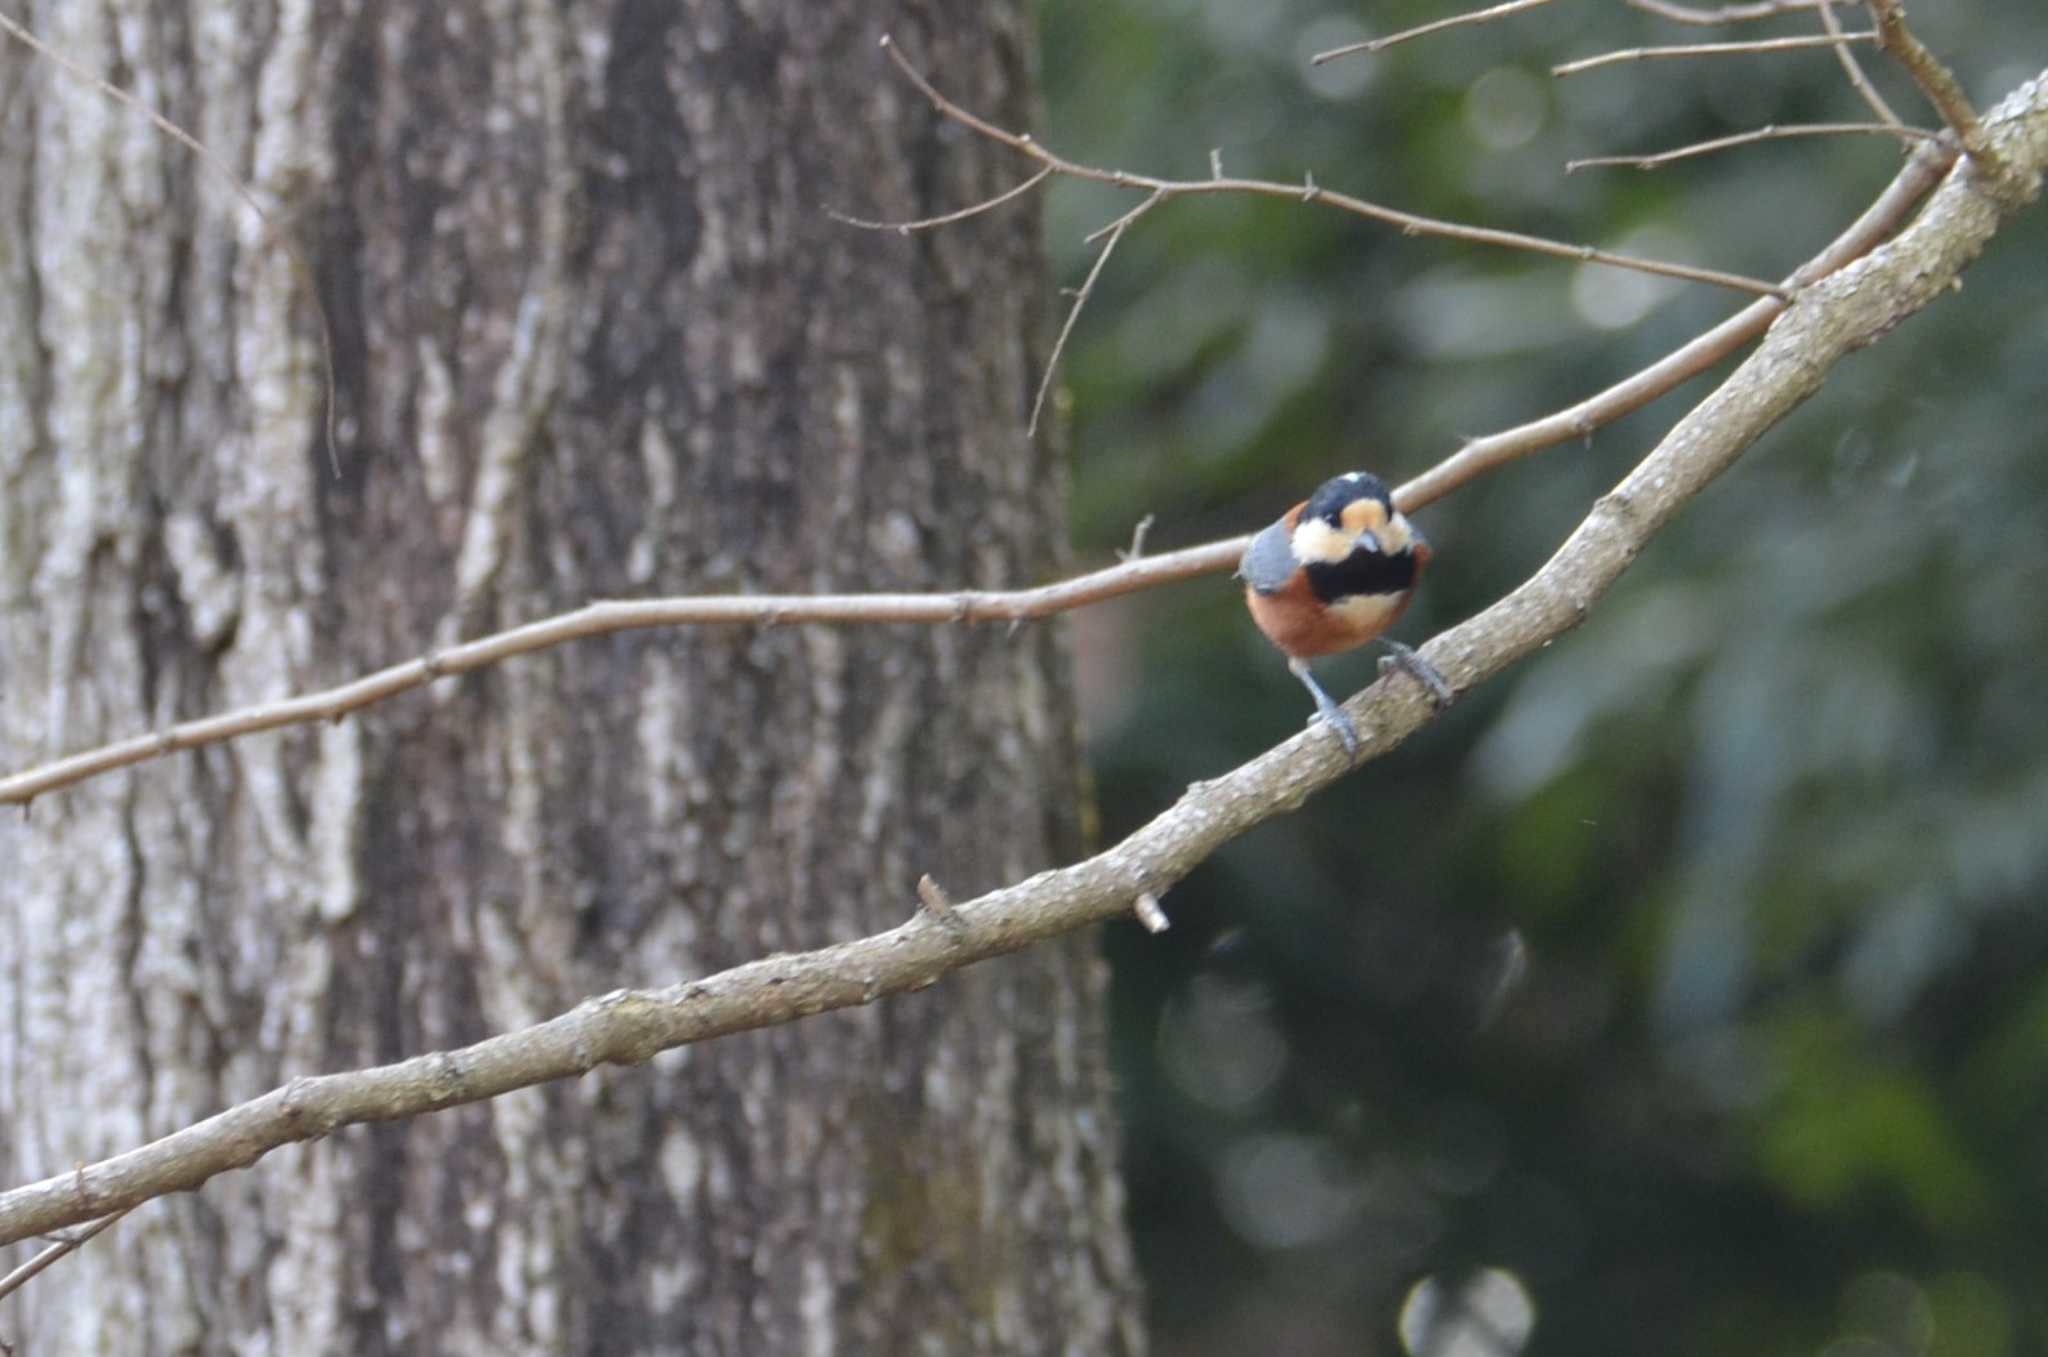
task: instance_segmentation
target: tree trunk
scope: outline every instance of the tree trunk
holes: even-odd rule
[[[1018,169],[950,135],[875,54],[879,8],[858,0],[618,0],[514,6],[47,0],[27,19],[57,48],[166,111],[271,205],[267,225],[173,139],[17,46],[6,50],[0,125],[0,755],[6,767],[325,683],[606,595],[1009,585],[1055,573],[1063,541],[1059,458],[1020,432],[1044,346],[1042,268],[1028,207],[912,238],[847,229],[822,211],[916,218],[988,196]],[[959,896],[1031,873],[1075,851],[1073,705],[1056,633],[955,627],[634,632],[529,656],[338,721],[176,755],[51,796],[0,828],[5,966],[0,968],[0,1166],[18,1183],[134,1146],[301,1074],[385,1062],[537,1020],[614,986],[665,983],[899,923],[925,870]],[[408,1123],[351,1129],[135,1213],[0,1307],[0,1337],[24,1352],[1124,1353],[1140,1348],[1111,1126],[1098,966],[1086,940],[974,969],[923,995],[724,1041]],[[1019,0],[911,0],[885,7],[898,42],[981,110],[1029,122],[1027,13]],[[329,470],[314,281],[334,338],[339,476]]]

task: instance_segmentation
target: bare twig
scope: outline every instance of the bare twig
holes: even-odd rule
[[[1052,167],[1046,166],[1025,180],[1005,191],[981,202],[938,216],[915,220],[895,222],[864,219],[845,214],[829,207],[824,210],[830,218],[843,224],[867,230],[892,231],[903,234],[954,224],[985,213],[1027,193],[1039,185],[1053,173]]]
[[[1763,332],[1787,310],[1785,303],[1763,298],[1641,371],[1578,404],[1510,430],[1473,440],[1395,492],[1396,503],[1406,512],[1411,504],[1429,503],[1473,479],[1532,452],[1590,433],[1651,401],[1728,356]],[[1891,234],[1954,161],[1954,152],[1938,141],[1925,143],[1872,205],[1846,231],[1787,281],[1794,288],[1806,288],[1865,255]]]
[[[221,158],[189,132],[137,96],[94,72],[47,44],[17,20],[0,11],[0,29],[73,78],[148,121],[156,129],[191,152],[202,165],[230,187],[283,246],[298,280],[314,307],[317,316],[324,377],[324,436],[331,474],[339,480],[336,398],[337,386],[331,324],[311,266],[295,239],[278,225],[252,188]]]
[[[1376,53],[1401,43],[1455,27],[1492,21],[1547,4],[1553,0],[1507,0],[1485,9],[1456,15],[1421,25],[1386,36],[1353,43],[1316,53],[1310,59],[1312,65],[1320,65],[1349,55]]]
[[[1513,232],[1472,226],[1405,212],[1317,186],[1312,180],[1303,184],[1219,177],[1197,180],[1175,180],[1079,164],[1048,150],[1030,136],[1002,129],[946,98],[885,36],[880,43],[900,72],[932,103],[937,112],[986,138],[1017,151],[1062,176],[1144,191],[1163,200],[1206,194],[1241,194],[1323,202],[1351,213],[1396,227],[1406,234],[1446,238],[1519,250],[1715,285],[1756,295],[1781,295],[1771,283],[1726,272],[1659,262]],[[1094,234],[1105,235],[1117,228],[1114,222]],[[1136,211],[1148,211],[1155,203],[1145,202]]]
[[[1079,317],[1113,251],[1127,229],[1146,212],[1163,200],[1163,193],[1156,191],[1136,207],[1121,215],[1107,227],[1107,237],[1081,287],[1075,292],[1071,306],[1051,350],[1034,397],[1027,426],[1027,434],[1035,435],[1045,402],[1052,386],[1060,360]],[[1098,237],[1090,235],[1090,243]]]
[[[1835,46],[1845,42],[1876,41],[1873,32],[1843,33],[1840,38],[1827,35],[1802,35],[1759,40],[1643,47],[1619,50],[1554,66],[1551,72],[1554,77],[1565,77],[1616,64],[1640,60],[1688,58],[1700,56],[1771,53]]]
[[[342,717],[352,711],[441,678],[469,673],[511,658],[576,640],[629,630],[682,625],[768,625],[810,623],[897,623],[930,624],[1031,620],[1172,581],[1223,571],[1234,566],[1245,542],[1242,538],[1147,557],[1046,586],[1012,591],[967,590],[926,594],[733,595],[595,602],[569,612],[433,652],[321,691],[182,723],[60,759],[0,779],[0,804],[25,804],[37,796],[102,773],[169,754],[262,731]]]
[[[1901,121],[1868,79],[1852,48],[1843,41],[1846,35],[1831,5],[1823,4],[1818,7],[1822,23],[1828,35],[1836,40],[1835,53],[1852,86],[1883,123],[1896,127],[1901,125]]]
[[[63,1257],[73,1252],[110,1227],[135,1208],[137,1202],[107,1215],[71,1236],[55,1240],[35,1255],[0,1278],[0,1300],[10,1295]]]
[[[466,674],[521,654],[628,629],[690,625],[1017,622],[1046,617],[1158,586],[1233,569],[1250,538],[1241,536],[1122,563],[1047,586],[1022,590],[900,594],[707,596],[600,603],[464,643],[316,692],[181,723],[154,734],[136,736],[0,777],[0,805],[19,804],[101,774],[170,754],[273,729],[337,718],[442,677]],[[1403,512],[1413,512],[1485,473],[1522,456],[1585,435],[1663,395],[1758,336],[1786,305],[1766,297],[1636,374],[1562,411],[1471,442],[1393,493]],[[1898,226],[1953,158],[1939,143],[1928,143],[1856,223],[1790,280],[1788,288],[1803,286],[1866,253]]]
[[[654,990],[622,990],[587,1001],[551,1020],[462,1048],[356,1072],[302,1078],[137,1149],[0,1194],[0,1245],[100,1217],[248,1165],[279,1146],[325,1136],[346,1125],[406,1118],[615,1064],[643,1063],[661,1050],[926,988],[954,969],[1120,915],[1142,894],[1166,891],[1224,843],[1298,805],[1355,764],[1337,742],[1307,730],[1219,778],[1196,784],[1174,805],[1116,846],[1072,866],[1046,871],[955,907],[960,929],[935,929],[920,918],[867,938],[751,962],[704,979]],[[1667,522],[1763,433],[1817,390],[1842,357],[1876,340],[1948,289],[1994,234],[2011,209],[1969,176],[1953,176],[1912,224],[1871,258],[1804,291],[1750,358],[1670,432],[1590,513],[1535,575],[1483,612],[1433,639],[1422,653],[1460,691],[1488,679],[1577,626]],[[1362,736],[1359,763],[1385,754],[1433,717],[1433,703],[1410,683],[1380,681],[1345,704]],[[2048,162],[2048,118],[2011,116],[1994,124],[1995,146],[2030,174]],[[2015,98],[2018,113],[2048,111],[2048,84],[2036,82]]]
[[[1156,514],[1146,513],[1134,526],[1129,548],[1119,549],[1117,553],[1119,560],[1127,562],[1137,560],[1144,555],[1145,541],[1156,520]]]
[[[1923,141],[1935,138],[1938,134],[1922,129],[1882,123],[1828,123],[1824,124],[1770,125],[1750,131],[1712,139],[1654,154],[1589,157],[1567,161],[1565,167],[1567,174],[1586,168],[1615,166],[1650,169],[1683,159],[1769,140],[1825,135],[1870,134],[1888,135],[1909,141]]]
[[[1862,0],[1759,0],[1755,3],[1734,3],[1710,10],[1674,3],[1669,0],[1624,0],[1632,7],[1678,23],[1699,26],[1718,26],[1730,23],[1756,20],[1801,11],[1827,8],[1831,5],[1858,5]]]
[[[919,879],[916,888],[921,908],[941,923],[952,928],[959,928],[960,920],[949,895],[930,874],[924,874]]]
[[[1964,92],[1949,69],[1907,28],[1899,0],[1865,0],[1875,20],[1877,41],[1909,74],[1952,131],[1981,174],[2014,206],[2030,200],[2037,188],[2038,172],[2023,176],[2014,173],[1997,152]]]
[[[1001,128],[949,99],[907,59],[888,35],[879,44],[900,73],[921,92],[941,116],[1038,162],[1042,173],[1009,192],[955,213],[922,221],[893,224],[840,218],[871,229],[911,230],[973,216],[1026,191],[1051,173],[1148,192],[1144,201],[1088,235],[1087,243],[1104,243],[1065,317],[1033,398],[1027,432],[1035,434],[1069,339],[1105,265],[1127,229],[1148,212],[1171,198],[1212,193],[1233,193],[1324,201],[1354,214],[1398,227],[1406,234],[1446,237],[1717,285],[1757,295],[1782,295],[1772,284],[1726,272],[1658,262],[1517,233],[1456,223],[1409,213],[1320,188],[1311,175],[1300,185],[1223,177],[1219,152],[1212,150],[1208,180],[1173,180],[1079,164],[1048,150],[1030,136]],[[1515,0],[1518,7],[1542,0]]]
[[[1168,931],[1171,921],[1165,913],[1157,896],[1150,891],[1140,892],[1133,903],[1133,914],[1147,931],[1156,935]]]

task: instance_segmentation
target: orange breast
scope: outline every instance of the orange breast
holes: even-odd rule
[[[1245,600],[1253,619],[1278,649],[1291,657],[1308,658],[1340,652],[1365,644],[1393,625],[1408,604],[1412,591],[1389,595],[1356,595],[1326,607],[1316,598],[1304,573],[1297,572],[1284,590],[1268,595],[1247,587]]]

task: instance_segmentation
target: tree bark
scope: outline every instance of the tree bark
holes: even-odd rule
[[[909,238],[836,226],[821,209],[916,218],[991,195],[1014,168],[947,132],[875,57],[876,9],[857,0],[629,0],[505,6],[50,0],[27,19],[52,45],[163,109],[273,205],[266,225],[170,137],[14,47],[0,89],[0,752],[7,766],[312,686],[592,598],[692,591],[991,588],[1053,575],[1063,562],[1059,457],[1020,433],[1045,346],[1041,261],[1028,208]],[[252,737],[82,784],[0,828],[6,963],[0,969],[0,1166],[19,1183],[141,1143],[301,1074],[384,1062],[534,1021],[617,985],[658,984],[887,927],[913,909],[922,871],[963,897],[1071,857],[1078,847],[1072,701],[1057,631],[954,627],[633,633],[535,655],[319,729]],[[0,1337],[26,1351],[1131,1353],[1141,1347],[1119,1190],[1094,949],[1071,939],[958,976],[929,994],[729,1040],[409,1123],[352,1129],[136,1213],[0,1307]],[[1027,13],[1014,0],[909,0],[888,8],[896,39],[1007,123],[1030,123]],[[320,329],[285,237],[302,241],[332,328],[340,475],[324,445]]]

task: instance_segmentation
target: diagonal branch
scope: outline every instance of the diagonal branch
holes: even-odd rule
[[[197,719],[70,755],[0,778],[0,805],[27,805],[36,797],[105,773],[178,752],[279,728],[333,719],[444,677],[470,673],[507,659],[585,638],[638,628],[704,625],[1017,622],[1042,618],[1158,586],[1228,570],[1235,565],[1249,538],[1243,536],[1138,559],[1038,588],[927,594],[736,595],[602,602],[453,646],[316,692]],[[1413,512],[1494,468],[1547,447],[1579,438],[1667,393],[1752,340],[1785,308],[1782,302],[1765,297],[1640,372],[1562,411],[1468,443],[1437,465],[1401,486],[1393,496],[1404,512]],[[1866,253],[1892,232],[1951,162],[1952,155],[1931,145],[1914,157],[1860,219],[1786,282],[1794,291]]]
[[[1027,436],[1035,436],[1046,399],[1050,392],[1059,363],[1084,306],[1090,297],[1113,251],[1127,229],[1164,198],[1162,193],[1156,192],[1088,239],[1090,244],[1099,236],[1107,236],[1094,263],[1074,296],[1069,312],[1057,335],[1035,394],[1027,425]]]
[[[1026,179],[1006,190],[982,201],[954,211],[927,218],[903,221],[880,221],[855,217],[827,207],[825,215],[842,224],[871,231],[889,231],[904,235],[954,224],[979,216],[1028,193],[1046,180],[1054,172],[1051,166],[1045,166]]]
[[[81,1248],[93,1238],[108,1229],[134,1208],[129,1205],[95,1221],[70,1237],[59,1238],[35,1255],[0,1278],[0,1300],[9,1296],[62,1258]]]
[[[1781,297],[1786,295],[1769,283],[1721,271],[1665,263],[1509,231],[1478,227],[1410,213],[1317,186],[1311,174],[1302,185],[1223,177],[1217,152],[1211,151],[1211,178],[1196,181],[1174,180],[1084,165],[1050,151],[1029,135],[1004,129],[950,99],[907,59],[886,33],[878,43],[899,72],[928,100],[940,116],[1038,162],[1042,173],[1004,194],[941,217],[896,224],[860,221],[835,214],[841,220],[872,229],[914,230],[980,214],[1026,190],[1049,174],[1149,191],[1149,197],[1088,237],[1088,243],[1107,238],[1065,318],[1033,400],[1026,432],[1034,435],[1066,344],[1114,248],[1130,225],[1151,209],[1172,198],[1205,194],[1231,193],[1325,202],[1362,217],[1398,227],[1405,234],[1445,237],[1716,285],[1754,294]],[[1548,0],[1511,0],[1505,5],[1451,22],[1475,22]]]
[[[1852,48],[1844,41],[1846,34],[1831,5],[1824,4],[1818,7],[1822,24],[1828,35],[1836,40],[1835,54],[1852,86],[1877,116],[1882,123],[1895,127],[1902,126],[1901,121],[1868,79]]]
[[[1456,239],[1709,284],[1755,295],[1782,296],[1774,284],[1727,272],[1661,262],[1520,233],[1468,225],[1398,210],[1316,185],[1312,179],[1302,184],[1214,176],[1200,180],[1175,180],[1085,165],[1051,152],[1029,135],[1008,131],[965,109],[940,92],[885,35],[880,44],[901,73],[920,91],[941,115],[990,140],[1013,149],[1062,176],[1150,192],[1160,200],[1208,194],[1240,194],[1326,203],[1348,212],[1398,228],[1405,234]]]
[[[2038,187],[2039,169],[2026,173],[2016,172],[1998,152],[1953,73],[1907,28],[1900,0],[1866,0],[1875,24],[1876,37],[1882,49],[1906,70],[1957,138],[1964,151],[1998,192],[2015,208],[2031,200]]]
[[[1552,2],[1552,0],[1506,0],[1482,10],[1454,15],[1384,36],[1352,43],[1315,53],[1310,59],[1312,65],[1319,65],[1354,54],[1374,54],[1402,43],[1456,27],[1493,21]]]
[[[1827,34],[1784,37],[1756,40],[1640,47],[1613,51],[1553,66],[1550,74],[1560,78],[1620,63],[1642,60],[1675,59],[1717,55],[1749,55],[1834,47],[1856,41],[1876,41],[1874,32],[1847,32],[1839,35]]]
[[[1396,497],[1406,511],[1405,495],[1425,504],[1480,475],[1544,447],[1590,434],[1593,430],[1639,408],[1727,356],[1763,332],[1788,308],[1774,299],[1761,299],[1633,376],[1576,405],[1499,434],[1472,440],[1457,452],[1400,488]],[[1922,147],[1859,219],[1787,281],[1796,289],[1808,287],[1864,256],[1890,235],[1911,208],[1954,163],[1954,155],[1936,142]]]
[[[1817,123],[1811,124],[1768,125],[1748,131],[1701,141],[1662,152],[1637,155],[1609,155],[1568,160],[1564,167],[1568,174],[1583,169],[1599,167],[1628,167],[1647,170],[1685,159],[1765,141],[1815,136],[1871,134],[1891,136],[1909,142],[1931,140],[1940,134],[1892,123]]]
[[[1756,0],[1752,3],[1733,3],[1709,10],[1662,0],[1624,0],[1632,7],[1678,23],[1696,26],[1713,26],[1755,20],[1800,11],[1861,3],[1861,0]]]
[[[1172,807],[1107,852],[956,905],[950,925],[921,910],[897,929],[804,953],[764,958],[701,980],[653,990],[623,990],[587,1001],[555,1019],[469,1046],[367,1070],[303,1078],[134,1150],[0,1194],[0,1245],[86,1221],[170,1192],[195,1189],[217,1174],[252,1163],[271,1150],[358,1123],[410,1117],[613,1064],[641,1063],[661,1050],[926,988],[950,971],[1131,911],[1142,897],[1158,898],[1224,842],[1292,808],[1348,771],[1352,764],[1319,727],[1193,789]],[[1949,288],[2013,209],[1976,176],[1952,174],[1915,223],[1870,257],[1817,283],[1773,326],[1756,352],[1667,435],[1612,492],[1601,498],[1557,553],[1529,580],[1480,614],[1434,639],[1423,653],[1460,691],[1482,682],[1576,626],[1671,518],[1769,428],[1818,389],[1837,361],[1877,339]],[[1381,681],[1346,704],[1362,735],[1361,761],[1385,754],[1431,718],[1430,702],[1410,684]],[[2000,154],[2031,175],[2048,163],[2048,79],[2015,94],[1985,130]]]

